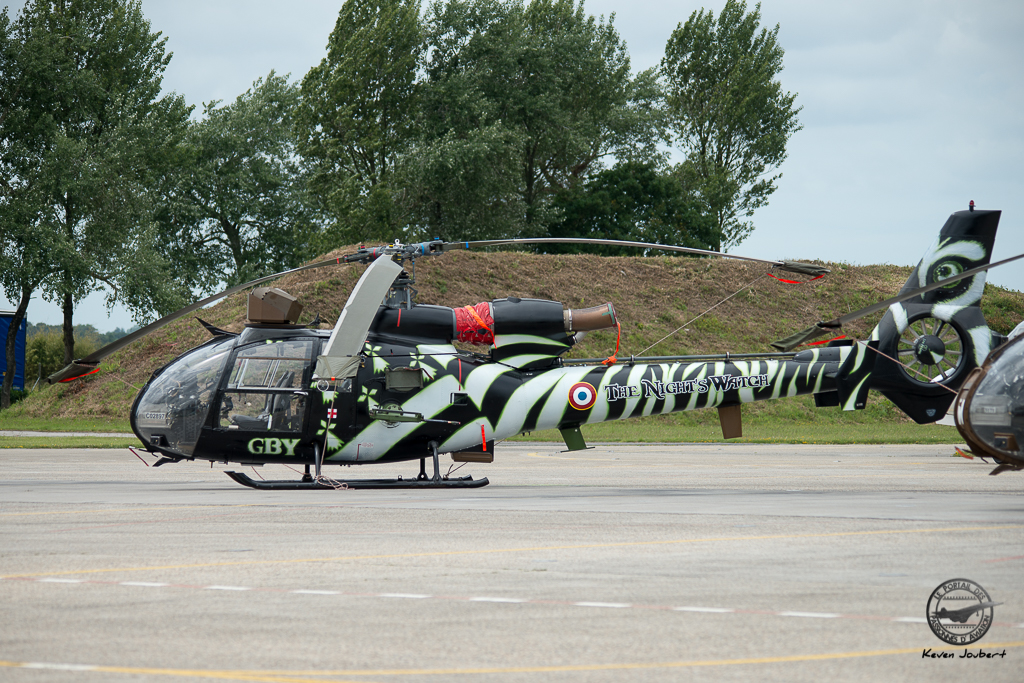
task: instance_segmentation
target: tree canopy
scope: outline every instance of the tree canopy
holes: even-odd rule
[[[301,102],[296,113],[297,149],[310,165],[310,184],[323,209],[334,219],[322,242],[324,248],[331,247],[331,238],[342,243],[365,239],[393,239],[404,221],[394,195],[398,190],[392,180],[398,159],[409,148],[416,116],[417,68],[422,46],[418,3],[413,0],[346,0],[327,44],[327,56],[307,73],[301,85]]]
[[[2,74],[5,112],[2,138],[15,141],[3,146],[2,168],[11,201],[7,206],[22,231],[33,230],[45,235],[50,273],[38,282],[46,297],[63,305],[65,321],[65,360],[73,359],[73,308],[84,295],[104,285],[110,302],[125,303],[142,320],[152,311],[177,306],[181,296],[156,249],[152,187],[187,120],[189,110],[179,95],[160,96],[162,74],[170,58],[160,34],[152,32],[139,3],[116,0],[29,1],[5,33],[8,52]]]
[[[428,200],[418,218],[433,228],[433,233],[474,230],[472,236],[541,236],[557,215],[553,199],[601,169],[605,160],[654,153],[657,137],[651,112],[658,92],[652,71],[632,77],[627,49],[614,27],[612,17],[606,20],[587,15],[582,3],[574,0],[496,1],[436,0],[426,13],[427,60],[424,66],[421,154],[440,158],[431,166],[436,172],[419,187]],[[467,226],[464,217],[488,213],[496,219]]]
[[[715,242],[716,228],[713,218],[704,213],[698,201],[686,193],[681,185],[671,176],[658,173],[655,167],[637,162],[627,162],[596,174],[585,183],[559,196],[555,203],[563,218],[551,226],[550,235],[554,237],[597,238],[647,242],[707,249]],[[545,251],[565,253],[587,252],[608,255],[636,255],[636,249],[612,246],[574,245],[545,245]]]
[[[300,160],[296,154],[293,135],[294,113],[299,97],[299,87],[273,71],[227,106],[215,101],[205,104],[203,118],[190,124],[174,164],[175,172],[166,179],[164,202],[159,214],[167,257],[178,266],[179,276],[194,286],[212,291],[225,283],[234,284],[299,265],[304,255],[313,216]]]
[[[708,212],[716,217],[721,248],[739,244],[754,227],[746,218],[766,203],[782,173],[771,175],[786,157],[786,144],[792,134],[801,128],[797,118],[800,108],[794,106],[795,94],[784,92],[776,77],[782,69],[783,50],[777,41],[779,27],[760,29],[760,3],[748,12],[744,0],[728,0],[716,19],[713,11],[697,10],[671,35],[660,67],[667,84],[666,103],[678,144],[687,156],[675,171],[679,180],[702,199]]]

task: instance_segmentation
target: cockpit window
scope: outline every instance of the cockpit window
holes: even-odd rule
[[[231,390],[253,388],[298,388],[302,386],[303,372],[311,357],[313,340],[305,339],[255,344],[242,349],[237,354],[226,388]]]
[[[312,361],[313,339],[294,339],[283,341],[254,344],[240,349],[235,357],[222,397],[217,422],[218,428],[248,431],[278,431],[297,432],[301,430],[306,414],[306,392],[302,390],[305,373]]]
[[[236,340],[230,339],[216,343],[212,343],[193,350],[172,362],[159,376],[150,383],[140,399],[134,416],[138,434],[148,443],[155,443],[182,455],[192,455],[213,400],[219,378]]]

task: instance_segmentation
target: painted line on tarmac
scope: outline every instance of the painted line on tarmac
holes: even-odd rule
[[[716,537],[654,541],[642,541],[484,549],[342,556],[314,558],[301,558],[274,560],[257,560],[126,567],[85,569],[50,572],[36,572],[2,575],[0,579],[126,572],[153,571],[218,567],[259,566],[311,563],[346,562],[362,560],[403,559],[434,557],[450,557],[549,551],[649,547],[709,543],[768,540],[787,540],[870,536],[1010,530],[1024,528],[1024,524],[1004,525],[910,529],[891,529],[805,534],[783,534]]]
[[[44,670],[169,676],[283,683],[344,683],[339,679],[323,678],[329,676],[411,676],[462,675],[642,670],[735,666],[837,660],[912,654],[916,655],[924,649],[939,652],[964,649],[962,645],[826,653],[730,659],[565,665],[450,669],[341,670],[275,671],[231,670],[208,670],[124,667],[59,663],[0,661],[0,667]],[[1024,647],[1024,640],[1013,642],[989,643],[982,646],[991,650]]]
[[[68,515],[110,513],[166,511],[171,510],[177,511],[182,510],[200,509],[223,508],[270,507],[279,507],[275,505],[267,505],[259,503],[252,504],[212,505],[187,505],[163,507],[148,507],[141,503],[138,507],[126,508],[89,509],[84,510],[52,511],[0,513],[0,517],[44,516],[51,515]]]
[[[1009,561],[1020,560],[1024,559],[1024,555],[1015,556],[1007,557],[985,560],[982,562],[989,563],[1002,562]]]
[[[564,606],[604,609],[625,609],[698,613],[771,616],[793,618],[862,620],[920,624],[928,623],[924,617],[899,617],[785,610],[765,610],[723,607],[640,604],[616,602],[537,599],[512,596],[469,596],[382,592],[359,592],[321,589],[291,589],[271,587],[179,584],[160,582],[114,581],[44,577],[40,578],[4,578],[0,581],[50,584],[162,588],[178,590],[209,590],[227,592],[244,592],[323,596],[339,596],[343,598],[373,598],[391,600],[431,600],[436,601],[517,605]],[[992,622],[996,626],[1024,629],[1024,623],[1010,622]]]

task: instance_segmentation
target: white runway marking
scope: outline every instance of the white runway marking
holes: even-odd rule
[[[422,600],[429,599],[471,603],[557,605],[621,609],[642,609],[711,614],[732,614],[787,617],[872,620],[914,624],[928,623],[924,617],[897,617],[779,610],[781,611],[718,607],[654,605],[590,601],[572,601],[486,596],[439,596],[411,593],[364,593],[309,589],[292,589],[215,585],[197,585],[134,581],[109,581],[78,579],[10,577],[0,578],[0,582],[54,583],[102,586],[115,586],[202,590],[219,590],[231,592],[254,592],[325,596],[338,596],[354,598],[392,598]],[[1024,629],[1024,623],[994,622],[993,625]],[[52,665],[39,664],[37,668],[48,668]]]
[[[142,582],[124,581],[117,584],[124,586],[149,587],[168,587],[172,584],[165,583],[155,582]]]
[[[21,668],[50,670],[67,671],[93,671],[97,669],[97,666],[86,665],[64,664],[31,662],[20,665]]]
[[[591,602],[575,602],[571,604],[576,606],[589,607],[618,608],[627,608],[632,606],[626,603]]]

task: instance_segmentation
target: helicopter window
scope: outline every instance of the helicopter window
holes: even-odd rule
[[[240,350],[235,359],[227,385],[227,389],[262,388],[286,388],[297,389],[301,387],[305,368],[309,364],[312,353],[312,340],[291,340],[269,344],[263,343],[255,344]]]
[[[279,392],[226,392],[222,401],[219,425],[222,428],[250,431],[301,431],[307,398],[303,395]]]
[[[306,371],[311,364],[313,339],[300,339],[269,343],[258,343],[240,349],[236,355],[221,401],[218,422],[218,428],[251,431],[300,431],[304,420],[307,398],[301,391]]]
[[[236,340],[230,339],[216,343],[211,343],[193,350],[172,362],[149,385],[140,398],[134,416],[139,434],[151,443],[156,437],[165,442],[169,450],[186,455],[192,455],[202,427],[205,422],[219,375]]]

